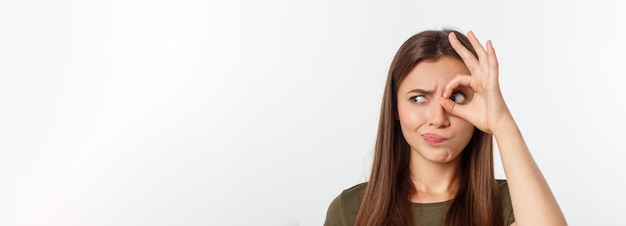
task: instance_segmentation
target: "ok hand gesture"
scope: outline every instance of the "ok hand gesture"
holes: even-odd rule
[[[495,51],[490,41],[486,42],[486,51],[471,30],[468,34],[469,41],[478,55],[478,59],[466,48],[458,40],[454,32],[451,32],[448,37],[451,45],[460,56],[472,75],[458,75],[449,82],[444,89],[443,96],[440,100],[440,104],[451,114],[458,116],[465,119],[484,132],[492,134],[502,127],[506,120],[513,120],[500,91],[498,76],[498,63]],[[449,98],[453,92],[462,86],[466,86],[474,90],[473,98],[466,104],[458,104],[451,100]]]

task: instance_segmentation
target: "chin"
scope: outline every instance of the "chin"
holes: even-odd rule
[[[415,151],[418,152],[415,154],[421,155],[425,160],[436,163],[440,163],[443,164],[452,162],[460,155],[460,151],[459,153],[452,153],[447,150],[436,149],[426,148],[424,152]]]
[[[443,164],[452,162],[454,159],[447,156],[444,157],[440,156],[434,156],[430,158],[425,158],[428,160],[432,162],[439,163]]]

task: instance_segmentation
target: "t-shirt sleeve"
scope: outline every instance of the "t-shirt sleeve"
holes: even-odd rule
[[[328,208],[325,221],[323,226],[349,226],[344,224],[344,220],[342,204],[342,195],[339,195],[332,201]]]
[[[503,213],[505,220],[505,225],[508,226],[514,223],[515,222],[515,218],[510,197],[509,189],[506,180],[498,180],[499,188],[501,195],[502,202],[503,208]]]
[[[509,226],[515,222],[515,219],[513,210],[511,208],[507,222],[507,226]]]
[[[326,218],[324,225],[327,226],[353,226],[366,188],[367,183],[361,183],[349,188],[342,191],[331,203],[328,208]]]

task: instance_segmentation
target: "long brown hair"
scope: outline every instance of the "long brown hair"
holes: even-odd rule
[[[397,115],[397,91],[401,82],[412,69],[420,62],[424,60],[434,60],[444,57],[453,57],[462,60],[451,46],[448,40],[448,33],[454,32],[462,44],[477,57],[475,52],[466,36],[459,32],[451,30],[444,30],[438,31],[430,30],[421,32],[411,37],[400,47],[391,64],[384,92],[372,169],[369,181],[354,225],[363,226],[383,225],[388,226],[403,226],[413,224],[413,215],[411,209],[410,197],[416,193],[410,177],[409,163],[410,155],[410,147],[403,137]],[[445,220],[445,225],[454,226],[462,225],[497,226],[503,225],[503,217],[499,192],[493,171],[493,155],[492,136],[475,128],[472,138],[461,154],[461,174],[459,190],[450,205]]]

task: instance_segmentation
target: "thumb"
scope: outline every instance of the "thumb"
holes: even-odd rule
[[[455,103],[455,102],[447,98],[440,98],[439,101],[440,105],[450,114],[466,119],[466,112],[467,110],[465,105]]]

